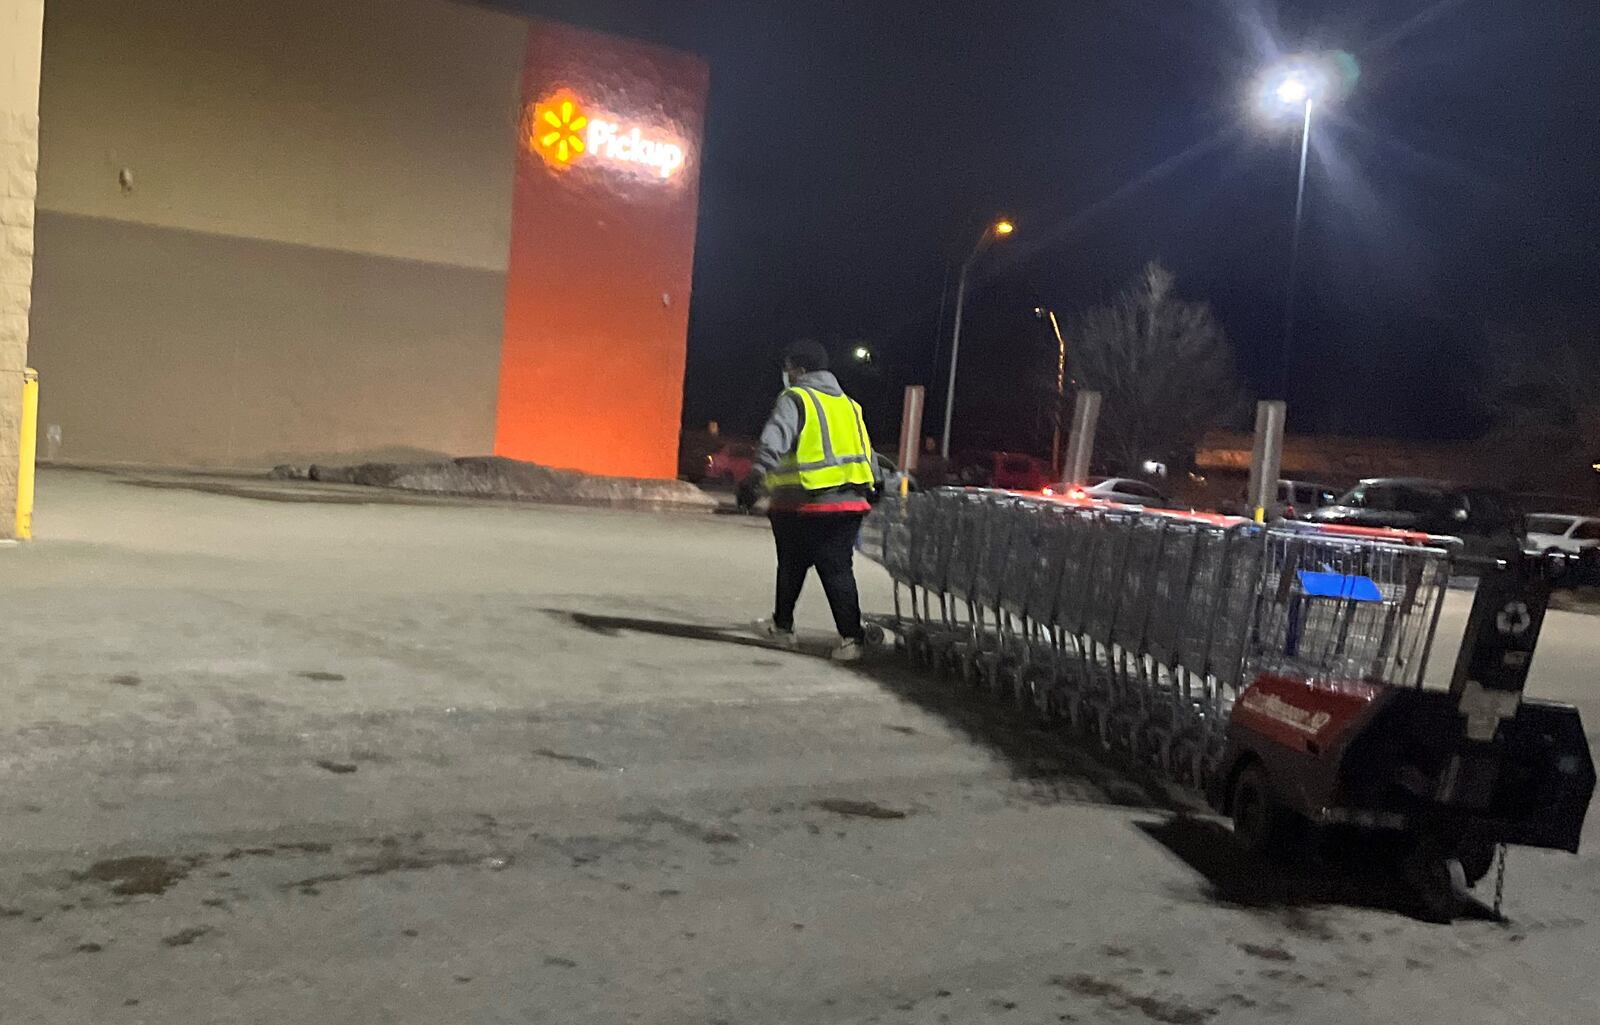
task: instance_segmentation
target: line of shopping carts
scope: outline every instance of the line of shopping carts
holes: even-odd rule
[[[886,498],[863,527],[861,550],[888,570],[894,582],[895,614],[874,619],[914,661],[1015,700],[1024,708],[1095,733],[1106,747],[1156,769],[1175,783],[1203,792],[1212,783],[1224,751],[1229,715],[1239,694],[1262,672],[1420,687],[1450,575],[1451,542],[1426,536],[1289,523],[1262,525],[1236,518],[1143,509],[1100,502],[980,489],[944,489]]]

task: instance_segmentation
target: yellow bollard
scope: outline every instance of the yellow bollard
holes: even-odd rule
[[[19,444],[19,461],[15,531],[18,540],[31,540],[35,485],[35,472],[37,441],[38,388],[38,372],[30,368],[23,371],[23,389]]]

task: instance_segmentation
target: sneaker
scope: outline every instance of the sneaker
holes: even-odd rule
[[[831,660],[838,662],[852,662],[861,660],[865,654],[865,646],[862,640],[856,639],[845,639],[831,651]]]
[[[799,644],[797,635],[793,629],[784,630],[776,626],[772,619],[768,617],[755,621],[752,625],[752,630],[759,638],[782,647],[790,649],[797,649]]]

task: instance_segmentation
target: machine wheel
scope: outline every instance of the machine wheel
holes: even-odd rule
[[[1292,825],[1291,814],[1273,793],[1267,772],[1259,763],[1252,763],[1241,771],[1233,785],[1230,804],[1234,835],[1249,856],[1258,858],[1283,853],[1287,847]]]
[[[1469,888],[1476,886],[1489,872],[1494,864],[1497,852],[1495,844],[1481,840],[1466,840],[1459,845],[1454,860],[1461,864],[1464,887]]]
[[[867,644],[874,647],[880,646],[884,644],[886,637],[885,631],[880,625],[874,624],[867,624],[864,629],[864,637]],[[897,647],[900,644],[897,638]]]
[[[1464,865],[1459,857],[1442,855],[1437,844],[1424,840],[1419,841],[1405,860],[1404,867],[1406,879],[1418,901],[1421,917],[1430,922],[1447,924],[1453,920],[1467,897],[1469,888]]]

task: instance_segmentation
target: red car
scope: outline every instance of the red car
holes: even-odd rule
[[[706,458],[705,478],[706,482],[718,482],[728,484],[734,484],[745,479],[752,470],[755,448],[751,443],[731,442],[723,445]]]
[[[993,454],[991,477],[992,486],[1000,489],[1018,491],[1041,491],[1053,481],[1049,462],[1030,455],[1017,453],[997,452]]]

